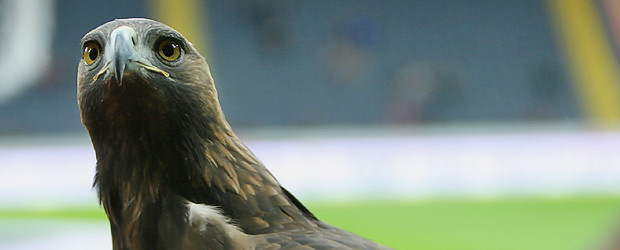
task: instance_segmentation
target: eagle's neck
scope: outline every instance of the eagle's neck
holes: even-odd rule
[[[207,127],[207,131],[195,131],[186,127],[176,127],[174,122],[145,124],[138,126],[120,126],[124,128],[138,128],[131,131],[116,130],[112,126],[105,137],[93,137],[98,160],[97,173],[95,183],[98,188],[100,199],[113,225],[116,224],[126,234],[130,231],[140,232],[130,221],[151,221],[159,215],[143,211],[158,211],[158,207],[167,194],[178,195],[192,202],[220,207],[224,213],[238,223],[241,228],[248,233],[260,233],[276,231],[284,225],[293,223],[303,227],[303,223],[311,223],[312,215],[293,197],[284,190],[256,157],[238,139],[227,124]]]

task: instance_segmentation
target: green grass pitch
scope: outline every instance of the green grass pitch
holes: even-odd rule
[[[592,249],[606,241],[615,227],[620,228],[620,197],[575,197],[559,199],[525,198],[519,199],[475,200],[399,201],[376,201],[339,203],[308,202],[308,207],[321,219],[335,225],[397,249],[469,249],[473,250],[494,249],[542,249],[549,250]],[[106,221],[105,215],[100,208],[86,207],[73,208],[33,209],[0,209],[0,220],[10,220],[15,225],[18,220],[44,220],[48,219],[74,221],[79,220]]]

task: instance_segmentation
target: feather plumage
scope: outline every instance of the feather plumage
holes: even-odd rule
[[[147,19],[122,19],[109,22],[86,34],[82,40],[82,46],[95,44],[100,47],[101,55],[84,50],[89,63],[82,59],[78,68],[78,102],[83,122],[89,133],[96,152],[97,166],[95,185],[101,202],[110,220],[114,249],[384,249],[388,248],[320,221],[290,193],[283,188],[259,160],[236,136],[226,121],[218,100],[216,89],[206,61],[182,35],[166,25]],[[156,50],[161,40],[172,41],[179,49],[179,59],[169,60]]]

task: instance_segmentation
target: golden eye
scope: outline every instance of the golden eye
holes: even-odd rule
[[[175,41],[170,39],[166,39],[162,41],[161,41],[158,46],[158,53],[160,57],[168,61],[173,61],[177,60],[180,56],[180,48],[179,44]]]
[[[90,65],[94,63],[99,57],[101,53],[100,45],[96,42],[92,42],[92,41],[86,43],[83,48],[83,58],[87,65]]]

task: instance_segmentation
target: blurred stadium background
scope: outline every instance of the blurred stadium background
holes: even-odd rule
[[[148,17],[167,23],[193,41],[210,63],[228,121],[281,182],[322,219],[398,249],[590,249],[604,245],[620,225],[620,2],[613,0],[534,0],[310,1],[145,1],[1,0],[0,5],[0,133],[0,249],[111,249],[107,221],[91,189],[95,160],[87,133],[81,124],[76,103],[76,66],[80,57],[79,39],[89,30],[116,17]]]

